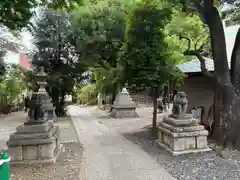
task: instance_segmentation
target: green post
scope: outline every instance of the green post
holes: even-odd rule
[[[5,152],[1,154],[0,159],[0,179],[3,180],[10,180],[10,159],[9,155]]]

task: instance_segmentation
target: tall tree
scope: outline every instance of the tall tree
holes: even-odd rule
[[[38,69],[41,65],[49,76],[48,83],[48,91],[53,100],[53,102],[56,107],[56,114],[60,116],[64,115],[64,99],[65,95],[71,93],[73,89],[75,82],[81,81],[84,77],[84,72],[87,70],[84,62],[80,52],[77,51],[77,46],[78,46],[76,38],[72,31],[70,20],[70,14],[63,12],[56,12],[56,11],[44,8],[42,11],[42,15],[35,23],[31,31],[34,38],[34,43],[36,46],[38,51],[36,53],[33,60],[33,63]]]
[[[5,26],[9,28],[9,29],[16,30],[25,27],[29,24],[30,19],[34,13],[34,8],[38,6],[47,6],[54,9],[64,9],[69,10],[73,8],[77,5],[81,4],[85,1],[81,0],[55,0],[51,1],[45,0],[40,1],[36,0],[17,0],[11,1],[1,0],[0,3],[0,12],[1,16],[0,20],[0,24]]]
[[[119,66],[120,60],[120,55],[122,50],[122,46],[124,41],[125,23],[125,14],[124,10],[126,5],[125,1],[119,0],[102,0],[97,2],[92,2],[76,11],[74,15],[73,23],[73,27],[75,27],[75,31],[79,38],[79,42],[81,42],[82,52],[84,49],[86,53],[85,55],[88,60],[92,60],[93,66],[96,68],[102,68],[106,71],[110,71],[113,73],[109,73],[113,76],[111,79],[117,79],[117,74],[116,73]],[[112,104],[115,99],[116,94],[119,89],[120,83],[122,81],[115,81],[111,83],[112,95]]]
[[[186,11],[190,13],[197,13],[203,22],[208,28],[210,33],[212,54],[214,62],[214,67],[215,69],[214,74],[210,74],[206,68],[204,59],[201,54],[201,48],[197,48],[191,49],[189,45],[189,47],[185,54],[198,56],[201,66],[203,73],[213,79],[219,92],[221,95],[221,121],[216,126],[215,130],[217,134],[224,146],[228,145],[233,146],[240,146],[240,137],[238,132],[238,128],[240,125],[240,120],[239,122],[240,115],[238,110],[240,106],[239,90],[240,90],[239,72],[240,56],[240,28],[238,31],[236,38],[235,43],[232,54],[231,63],[231,71],[229,71],[228,60],[227,58],[225,36],[221,16],[218,11],[218,6],[219,1],[207,0],[185,0],[181,1],[175,0],[172,2],[181,4],[182,10]],[[224,1],[232,4],[235,2],[230,0],[226,0]],[[235,6],[239,8],[239,4],[235,3]]]
[[[153,111],[153,118],[152,122],[153,126],[153,135],[156,136],[156,132],[157,100],[161,88],[164,84],[168,82],[170,75],[174,68],[171,65],[168,60],[167,43],[165,40],[164,28],[166,24],[170,21],[172,11],[167,7],[160,7],[155,3],[157,1],[145,0],[137,3],[128,17],[128,22],[126,32],[126,49],[125,56],[127,57],[128,83],[131,84],[136,84],[139,86],[144,86],[151,89],[151,94],[153,101],[154,108]]]

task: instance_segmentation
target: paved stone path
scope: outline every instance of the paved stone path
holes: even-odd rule
[[[163,168],[148,154],[135,144],[126,139],[118,133],[113,129],[109,128],[103,124],[95,117],[91,114],[92,108],[82,108],[78,106],[69,106],[69,113],[72,117],[74,126],[75,126],[80,142],[82,143],[85,150],[85,166],[86,180],[176,180]]]

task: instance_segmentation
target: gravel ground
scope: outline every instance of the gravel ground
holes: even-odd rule
[[[71,142],[73,143],[64,143],[63,145],[63,149],[56,163],[57,164],[43,165],[32,165],[30,166],[26,165],[16,166],[12,166],[11,171],[11,180],[82,180],[81,176],[80,178],[80,173],[82,161],[82,149],[79,143]]]
[[[58,118],[58,123],[60,130],[60,141],[62,145],[63,143],[63,148],[57,161],[55,165],[27,165],[11,166],[11,180],[85,180],[84,178],[85,174],[82,167],[83,159],[84,161],[83,154],[83,149],[81,145],[78,140],[75,130],[69,117],[64,117]],[[9,137],[9,135],[16,131],[16,127],[24,122],[26,118],[26,113],[22,112],[17,112],[7,116],[0,117],[0,151],[6,148],[5,144]]]
[[[216,155],[215,151],[204,153],[183,155],[174,157],[172,156],[164,150],[157,146],[154,142],[154,140],[148,139],[149,135],[149,131],[143,131],[137,132],[130,134],[123,134],[126,138],[137,144],[146,151],[159,163],[173,176],[180,180],[215,180],[213,179],[220,180],[240,180],[240,161],[238,160],[240,156],[238,151],[233,151],[227,152],[230,158],[224,159]]]
[[[204,153],[192,154],[176,156],[175,157],[171,155],[163,149],[156,145],[155,141],[149,138],[149,134],[150,132],[149,128],[151,125],[151,117],[152,109],[146,108],[140,108],[136,110],[140,117],[141,118],[133,119],[113,119],[106,115],[106,112],[94,111],[93,114],[99,117],[100,121],[105,124],[110,126],[118,131],[125,137],[129,140],[139,145],[139,147],[143,149],[147,152],[160,164],[173,176],[180,180],[240,180],[240,151],[230,151],[226,152],[228,158],[224,158],[217,156],[215,151],[212,151]],[[161,120],[161,115],[158,114],[158,120]],[[211,147],[216,145],[214,144],[210,144]]]

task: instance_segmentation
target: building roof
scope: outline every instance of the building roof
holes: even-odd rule
[[[229,68],[230,66],[232,52],[235,42],[236,35],[238,30],[240,27],[240,25],[228,26],[227,28],[224,23],[224,28],[226,44],[227,60],[228,58]],[[201,72],[200,63],[198,59],[193,59],[193,60],[186,62],[177,66],[179,70],[183,72],[184,73],[196,73]],[[210,58],[206,58],[205,56],[205,61],[206,67],[208,70],[209,71],[214,71],[214,63],[212,59]]]
[[[201,62],[197,59],[193,59],[195,60],[188,61],[184,63],[177,66],[177,67],[181,72],[186,73],[194,73],[201,72],[200,63]],[[213,60],[209,58],[205,58],[205,61],[206,67],[208,70],[209,71],[214,71],[214,64]]]

